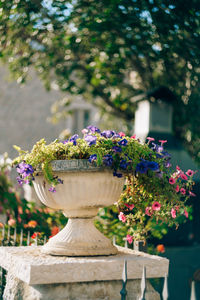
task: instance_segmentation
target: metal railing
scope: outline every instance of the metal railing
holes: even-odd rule
[[[127,300],[127,296],[128,292],[126,289],[127,279],[128,281],[127,274],[127,261],[124,261],[124,265],[122,275],[122,288],[120,292],[121,296],[121,300]],[[143,267],[143,271],[141,281],[141,287],[140,298],[139,296],[138,300],[146,300],[145,296],[146,292],[146,269],[144,265]],[[168,300],[169,296],[168,289],[168,280],[167,273],[164,278],[164,282],[163,287],[162,294],[160,295],[162,300]],[[195,281],[192,281],[191,286],[191,291],[190,300],[197,300],[196,296],[195,287]]]

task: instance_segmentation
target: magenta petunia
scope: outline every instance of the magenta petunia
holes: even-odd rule
[[[151,216],[152,216],[151,207],[146,207],[145,212],[146,215]]]
[[[186,217],[187,218],[188,218],[188,214],[187,210],[184,210],[184,214]]]
[[[183,173],[181,173],[180,177],[184,180],[188,180],[188,177]]]
[[[149,142],[154,141],[155,141],[155,139],[151,137],[148,137],[146,138]]]
[[[124,212],[120,212],[120,214],[118,216],[119,220],[123,222],[124,224],[126,221],[126,216],[122,213]]]
[[[189,176],[193,176],[195,172],[190,169],[187,169],[189,170],[185,173]]]
[[[125,204],[126,208],[127,207],[131,210],[136,206],[133,204]]]
[[[193,197],[196,197],[196,194],[190,191],[189,190],[189,195]]]
[[[182,195],[185,195],[186,194],[186,190],[183,188],[181,188],[180,191]]]
[[[178,185],[177,185],[175,189],[177,193],[178,193],[180,189]]]
[[[133,139],[136,139],[136,135],[133,135],[129,138]]]
[[[167,140],[159,140],[159,141],[161,144],[162,145],[165,143],[167,143]]]
[[[124,134],[126,133],[122,132],[117,133],[121,136],[119,137],[124,137],[126,135]]]
[[[169,177],[169,183],[173,185],[174,183],[175,185],[176,181],[172,176],[170,179]]]
[[[155,211],[159,211],[161,207],[161,204],[159,202],[155,201],[152,205],[152,209]]]
[[[128,234],[126,237],[126,239],[130,245],[133,241],[133,237],[132,236]]]
[[[171,214],[172,218],[176,218],[176,211],[173,207],[171,210]]]

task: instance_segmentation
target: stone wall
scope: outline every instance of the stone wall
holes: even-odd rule
[[[51,105],[57,100],[64,96],[57,91],[53,90],[49,92],[46,91],[38,77],[32,72],[26,85],[21,86],[14,81],[9,80],[9,73],[5,66],[0,66],[0,154],[7,152],[11,158],[15,157],[17,153],[12,146],[16,144],[23,149],[31,149],[33,144],[38,140],[44,137],[46,138],[48,142],[53,141],[66,126],[65,122],[61,122],[56,125],[47,122],[47,118],[50,114]]]

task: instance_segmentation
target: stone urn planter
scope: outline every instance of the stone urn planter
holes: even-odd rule
[[[63,180],[63,184],[57,185],[55,194],[49,191],[50,186],[46,181],[40,172],[35,178],[34,185],[36,192],[42,203],[51,208],[55,209],[62,210],[65,216],[69,219],[67,225],[56,235],[49,240],[43,247],[43,252],[51,255],[84,256],[109,255],[118,253],[116,247],[112,245],[111,241],[96,229],[93,223],[93,219],[97,214],[99,208],[114,204],[118,199],[123,189],[124,182],[124,178],[118,178],[113,176],[113,171],[107,168],[97,167],[92,165],[86,160],[59,160],[51,162],[54,174]]]

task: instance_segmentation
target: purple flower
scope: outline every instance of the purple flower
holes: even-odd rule
[[[161,153],[163,158],[171,159],[169,158],[171,158],[171,154],[166,151],[162,151]]]
[[[122,138],[121,137],[118,133],[114,132],[114,136],[113,134],[112,139],[118,138]]]
[[[170,168],[172,165],[169,160],[167,160],[164,162],[164,166],[167,168]]]
[[[95,132],[100,133],[101,132],[100,129],[99,129],[96,127],[92,125],[89,125],[87,128],[90,132],[95,133]]]
[[[102,136],[106,138],[111,138],[115,133],[115,132],[110,130],[106,130],[102,132],[101,135]]]
[[[80,137],[76,134],[74,135],[70,138],[70,142],[73,142],[73,145],[76,145],[76,143],[77,145],[76,140]]]
[[[122,148],[118,146],[113,146],[112,148],[114,152],[118,152],[121,153],[122,152]]]
[[[163,149],[164,148],[160,145],[153,143],[152,142],[153,147],[151,149],[156,152],[161,153],[162,153]]]
[[[96,154],[90,155],[89,159],[87,160],[91,163],[96,160],[97,160],[97,155]]]
[[[59,184],[63,184],[64,181],[62,179],[58,178],[57,181]]]
[[[21,187],[24,182],[24,180],[20,177],[19,176],[15,179],[17,179],[19,185],[20,185]]]
[[[28,176],[33,174],[34,173],[34,169],[33,168],[30,164],[26,164],[25,162],[21,162],[18,166],[17,164],[17,169],[16,169],[18,173],[23,177],[21,178],[24,178]]]
[[[141,161],[143,162],[138,163],[136,167],[136,173],[139,173],[137,172],[142,173],[146,173],[148,169],[148,165],[146,161]]]
[[[48,190],[51,192],[55,193],[56,191],[55,187],[51,186]]]
[[[113,174],[113,176],[115,176],[119,178],[121,178],[123,175],[121,173],[117,173],[117,171],[114,171]]]
[[[126,139],[123,139],[117,143],[121,146],[126,146],[128,142]]]
[[[127,168],[128,164],[126,160],[121,160],[120,163],[120,168],[125,170]]]
[[[163,177],[163,172],[161,171],[156,171],[155,174],[156,177],[161,178]]]
[[[69,139],[62,141],[61,142],[61,143],[66,144],[70,141],[69,140]]]
[[[90,146],[94,144],[95,146],[97,138],[98,137],[90,135],[86,135],[84,138],[84,139],[88,144]]]
[[[106,166],[111,166],[113,162],[113,158],[112,155],[108,154],[103,157],[103,161]]]
[[[153,170],[151,171],[155,171],[159,170],[159,164],[158,163],[153,161],[149,162],[147,160],[147,165],[148,169]]]
[[[159,171],[159,165],[158,163],[153,161],[149,161],[142,159],[142,161],[141,162],[137,164],[136,168],[136,172],[145,173],[148,171],[146,170]]]

